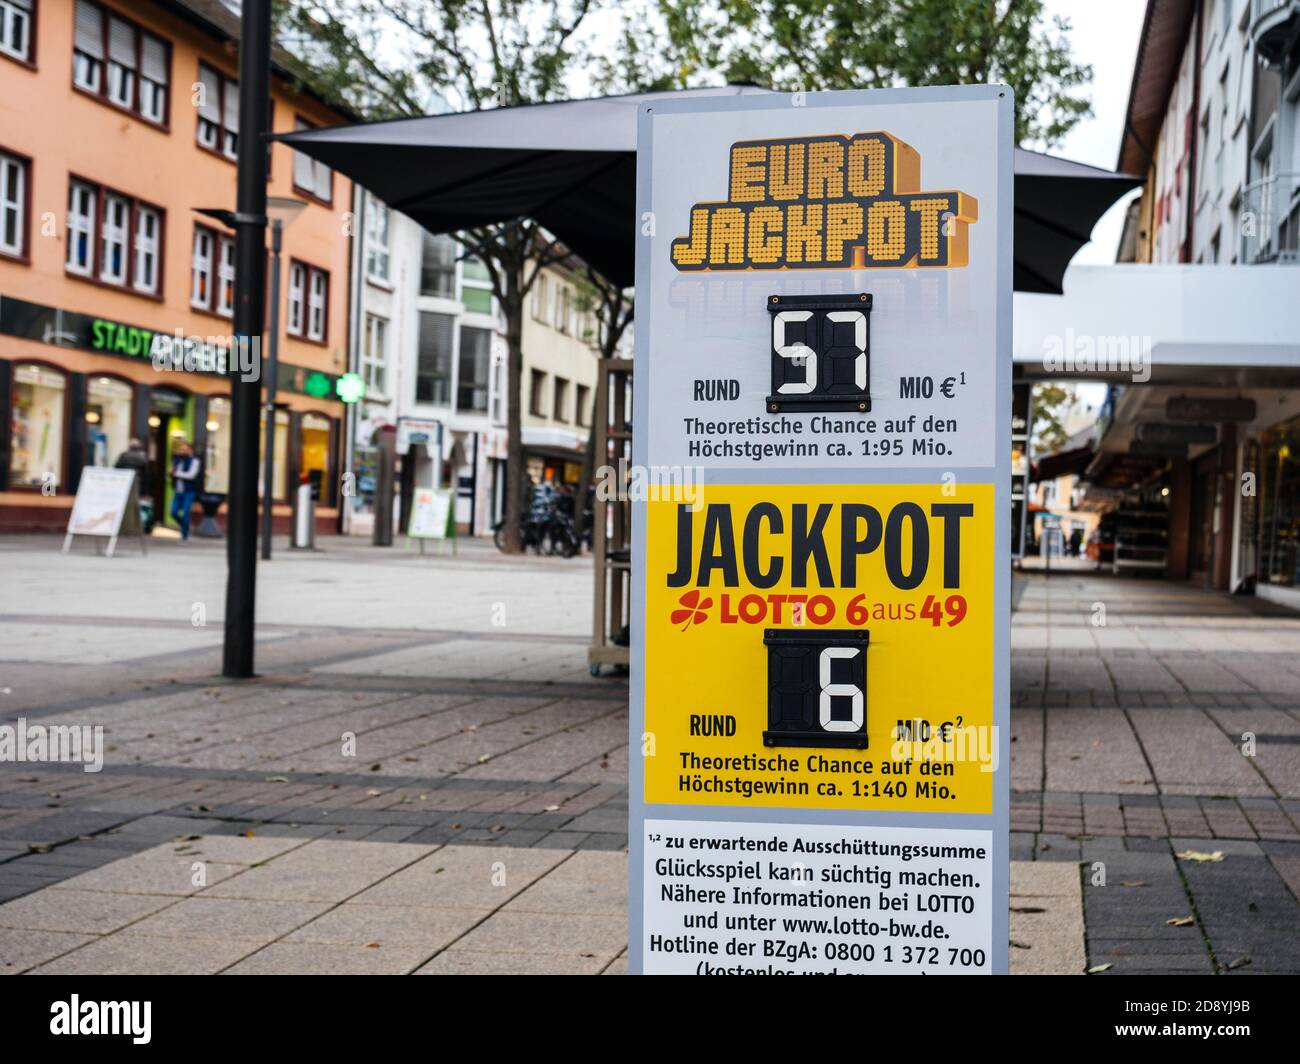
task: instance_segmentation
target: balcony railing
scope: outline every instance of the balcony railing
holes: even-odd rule
[[[1300,262],[1300,172],[1282,172],[1250,183],[1243,191],[1239,215],[1239,230],[1242,240],[1244,261],[1249,263],[1284,262]]]
[[[1300,0],[1251,0],[1250,25],[1252,39],[1257,49],[1270,64],[1277,62],[1292,39],[1300,29]]]

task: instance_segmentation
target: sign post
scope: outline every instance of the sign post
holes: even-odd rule
[[[630,808],[630,970],[648,973],[1002,973],[1007,971],[1012,190],[1013,111],[1010,91],[1000,85],[649,101],[639,117],[635,469],[647,490],[634,499]]]

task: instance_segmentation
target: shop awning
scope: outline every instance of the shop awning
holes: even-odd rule
[[[1089,465],[1095,452],[1091,446],[1085,446],[1046,456],[1032,464],[1030,480],[1034,482],[1053,480],[1066,475],[1080,475]]]
[[[641,102],[666,96],[731,96],[767,93],[750,85],[678,92],[628,95],[348,125],[277,135],[278,139],[339,171],[433,233],[446,232],[527,216],[536,219],[566,246],[615,283],[631,286],[634,277],[635,213],[635,161],[637,110]],[[1089,240],[1096,221],[1120,196],[1140,183],[1139,179],[1019,148],[1015,154],[1014,288],[1025,292],[1059,293],[1065,268],[1079,247]]]

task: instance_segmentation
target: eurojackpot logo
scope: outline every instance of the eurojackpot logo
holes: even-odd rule
[[[920,191],[920,156],[914,148],[886,131],[733,143],[730,149],[728,200],[696,203],[691,209],[688,235],[672,241],[670,254],[673,265],[681,271],[724,271],[768,269],[965,267],[968,262],[968,227],[979,219],[976,198],[956,190],[924,192]]]

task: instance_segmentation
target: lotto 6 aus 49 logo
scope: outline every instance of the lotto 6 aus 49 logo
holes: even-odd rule
[[[686,631],[694,624],[701,624],[708,619],[708,610],[714,605],[711,597],[702,598],[699,589],[692,589],[679,597],[679,608],[672,611],[670,615],[670,622],[675,625],[682,624],[682,631]]]

